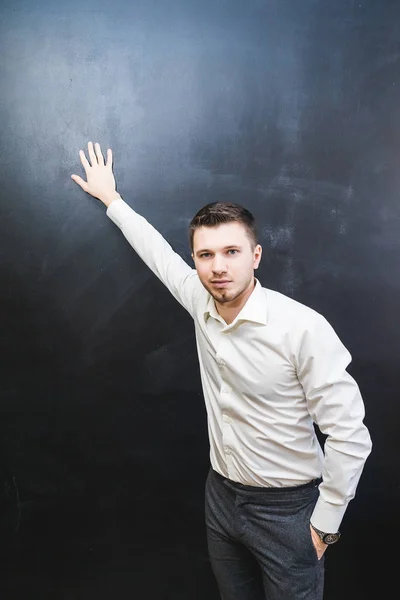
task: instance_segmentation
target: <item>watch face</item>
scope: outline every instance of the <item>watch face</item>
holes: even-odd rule
[[[328,545],[336,543],[339,539],[340,538],[340,534],[338,533],[328,533],[330,534],[325,534],[323,537],[323,542]]]

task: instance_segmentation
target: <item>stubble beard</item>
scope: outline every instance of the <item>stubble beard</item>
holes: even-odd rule
[[[243,294],[247,291],[251,282],[255,282],[254,279],[254,274],[250,280],[247,284],[242,286],[241,289],[237,290],[221,289],[220,291],[213,289],[211,285],[207,286],[203,284],[204,286],[216,302],[223,304],[233,302],[239,298]]]
[[[223,304],[235,301],[245,290],[247,288],[244,288],[238,291],[232,290],[223,289],[219,291],[215,290],[211,287],[205,286],[207,290],[216,302]]]
[[[208,290],[213,298],[213,299],[222,304],[223,303],[229,302],[235,299],[236,298],[235,294],[232,298],[227,291],[222,291],[218,293],[216,293],[210,290]]]

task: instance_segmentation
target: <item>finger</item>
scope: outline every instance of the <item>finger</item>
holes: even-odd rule
[[[94,150],[93,144],[92,142],[88,142],[88,152],[91,164],[93,166],[97,165],[97,159]]]
[[[81,162],[84,168],[86,173],[87,173],[90,168],[90,165],[87,159],[83,150],[80,150],[79,153],[79,157],[80,155]]]
[[[87,182],[80,177],[80,176],[73,174],[72,173],[71,177],[86,193],[87,191]]]
[[[112,150],[109,148],[107,151],[107,159],[106,166],[111,168],[112,166]]]
[[[95,150],[97,158],[98,164],[100,165],[104,165],[104,158],[102,153],[101,148],[99,143],[96,143],[95,146]]]

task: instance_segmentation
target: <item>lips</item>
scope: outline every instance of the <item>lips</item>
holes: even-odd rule
[[[212,280],[211,283],[216,287],[225,287],[231,283],[231,281],[229,280]]]

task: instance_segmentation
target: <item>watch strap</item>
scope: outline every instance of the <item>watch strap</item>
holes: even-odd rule
[[[327,533],[320,530],[310,523],[312,528],[317,534],[323,543],[330,545],[336,543],[340,538],[341,534],[339,531],[335,533]]]

